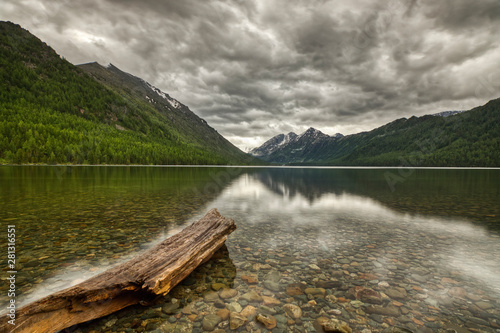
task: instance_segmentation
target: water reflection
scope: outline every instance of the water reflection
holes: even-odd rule
[[[74,284],[82,278],[91,277],[153,245],[158,241],[174,233],[192,217],[204,203],[214,199],[236,177],[231,174],[206,190],[214,181],[210,174],[219,169],[207,168],[102,167],[24,166],[0,166],[0,201],[2,205],[0,212],[0,224],[4,230],[8,224],[16,224],[17,235],[17,304],[22,304]],[[0,305],[7,300],[7,281],[3,277],[0,286]]]
[[[474,332],[495,332],[500,325],[500,239],[498,231],[500,208],[498,204],[500,171],[496,170],[417,170],[392,192],[384,176],[387,170],[373,169],[300,169],[256,168],[226,170],[219,168],[190,168],[166,171],[132,168],[128,177],[117,174],[93,178],[87,169],[92,187],[85,186],[81,175],[68,187],[53,184],[45,178],[40,185],[32,178],[33,186],[42,186],[17,201],[7,201],[11,208],[3,216],[15,216],[17,207],[29,208],[25,202],[34,203],[32,227],[27,223],[22,238],[25,254],[37,259],[45,251],[53,251],[56,265],[66,255],[61,244],[48,245],[34,236],[46,221],[57,237],[51,240],[77,235],[66,243],[76,242],[80,248],[74,253],[87,264],[61,267],[66,275],[73,267],[103,269],[121,249],[128,246],[124,241],[138,237],[137,245],[128,247],[126,253],[134,254],[149,241],[145,234],[164,237],[175,227],[180,227],[203,215],[209,209],[215,207],[224,215],[235,219],[238,228],[227,241],[231,267],[224,268],[216,279],[204,276],[205,289],[194,295],[189,293],[171,294],[180,303],[166,299],[152,308],[135,307],[132,312],[123,311],[79,328],[81,332],[102,331],[110,327],[119,331],[139,327],[181,332],[204,331],[204,317],[210,314],[218,316],[220,310],[251,313],[239,328],[246,331],[267,330],[254,319],[257,312],[275,316],[277,329],[295,332],[314,332],[318,318],[327,317],[344,321],[356,331],[382,332],[386,327],[403,326],[415,332],[443,332],[447,329],[462,327]],[[303,313],[298,319],[284,313],[284,304],[297,305]],[[232,290],[227,299],[217,293],[205,298],[207,292],[217,290],[219,282]],[[216,327],[229,332],[229,318],[221,318]],[[22,272],[33,272],[35,259],[23,263]],[[68,223],[66,211],[79,217],[74,223]],[[49,261],[35,267],[53,272]],[[11,188],[15,197],[22,195]],[[48,213],[43,206],[53,207]],[[86,257],[94,253],[96,259]]]
[[[213,205],[217,206],[219,201],[227,209],[231,201],[236,205],[233,211],[244,211],[248,213],[246,220],[255,223],[271,223],[278,228],[277,223],[284,223],[289,232],[298,226],[317,227],[318,241],[328,251],[327,233],[331,230],[346,231],[339,226],[344,227],[346,222],[358,227],[358,232],[363,232],[362,226],[368,223],[384,231],[383,239],[376,243],[392,242],[398,235],[405,234],[409,237],[418,233],[429,241],[423,245],[427,248],[437,248],[444,259],[437,262],[436,266],[448,266],[450,270],[459,270],[464,274],[479,279],[486,284],[500,297],[500,266],[495,258],[500,257],[500,237],[496,234],[491,234],[486,227],[472,223],[464,218],[426,216],[401,213],[397,210],[389,209],[380,202],[369,197],[351,194],[348,190],[355,192],[355,188],[360,185],[360,180],[352,182],[351,170],[322,170],[326,176],[320,177],[312,170],[298,170],[301,177],[297,177],[297,169],[287,173],[277,173],[275,169],[243,177],[231,188],[221,195]],[[292,237],[286,246],[300,247]],[[373,170],[368,170],[371,175],[371,183],[378,178],[373,176]],[[271,241],[268,245],[274,248],[277,244]],[[364,194],[367,189],[362,185]],[[436,244],[432,244],[431,240],[435,240]],[[438,215],[444,215],[439,210]]]
[[[280,195],[284,193],[292,197],[299,194],[311,202],[329,193],[341,194],[346,192],[360,196],[371,198],[393,209],[405,213],[416,213],[432,215],[467,217],[492,229],[500,231],[500,206],[497,199],[500,195],[500,170],[435,169],[414,169],[410,175],[391,187],[387,180],[388,174],[398,174],[398,169],[360,169],[288,168],[268,168],[256,171],[252,170],[248,172],[276,194]]]
[[[434,328],[463,324],[463,322],[454,323],[452,312],[460,312],[462,320],[473,330],[478,322],[491,326],[484,318],[499,318],[500,280],[500,267],[496,258],[500,257],[500,237],[484,226],[463,217],[454,217],[456,212],[447,213],[440,210],[428,215],[402,212],[366,195],[369,191],[363,190],[364,195],[354,194],[359,184],[334,177],[330,179],[341,186],[312,182],[292,177],[272,177],[267,170],[263,173],[250,173],[243,176],[209,205],[220,208],[223,214],[234,217],[239,223],[239,229],[229,241],[230,248],[237,248],[232,259],[244,268],[239,275],[256,274],[245,263],[267,263],[287,277],[289,283],[302,281],[313,287],[318,279],[341,281],[344,291],[359,286],[372,289],[381,294],[402,295],[392,298],[402,308],[394,307],[397,318],[403,317],[401,325],[414,318],[413,329],[420,327],[426,315],[405,317],[403,310],[407,306],[407,313],[412,310],[440,317],[441,323],[430,322],[427,327]],[[359,307],[364,311],[375,311],[375,315],[386,314],[380,309],[371,309],[368,305]],[[293,259],[295,265],[279,260],[279,256]],[[347,293],[341,291],[333,295],[345,297]],[[308,269],[312,266],[319,267],[320,271]],[[249,254],[240,248],[251,249]],[[487,331],[482,325],[479,330]],[[428,309],[436,309],[431,314]],[[359,283],[368,276],[368,280]]]

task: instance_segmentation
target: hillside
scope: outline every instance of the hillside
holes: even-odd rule
[[[291,132],[287,134],[280,134],[270,139],[263,144],[259,147],[252,149],[249,153],[257,157],[264,157],[269,155],[283,146],[288,144],[296,139],[298,135],[295,133]]]
[[[76,66],[78,67],[109,89],[117,93],[126,100],[129,104],[146,104],[151,108],[155,109],[159,118],[160,118],[186,140],[200,147],[208,147],[213,153],[225,156],[231,160],[237,161],[241,161],[243,152],[229,142],[214,129],[208,125],[206,121],[202,119],[192,112],[189,108],[162,91],[143,80],[130,74],[124,72],[112,65],[105,67],[95,62]],[[255,160],[245,154],[244,159],[241,163]]]
[[[239,150],[220,135],[203,120],[190,111],[187,107],[140,79],[120,71],[114,67],[105,68],[95,64],[88,64],[80,68],[61,58],[53,49],[19,26],[9,22],[0,22],[0,163],[67,163],[100,164],[254,164],[256,160]],[[103,78],[99,74],[113,78],[102,84]]]
[[[337,135],[332,137],[322,134],[321,139],[307,140],[295,139],[266,155],[257,156],[267,161],[282,164],[307,165],[341,165],[364,166],[397,166],[401,165],[422,166],[452,166],[463,167],[480,166],[487,167],[500,166],[500,99],[489,101],[485,106],[477,107],[469,111],[452,114],[445,117],[439,115],[431,115],[420,117],[402,118],[370,131],[342,137]]]

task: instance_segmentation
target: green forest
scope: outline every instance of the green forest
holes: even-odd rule
[[[367,133],[358,139],[362,141],[355,150],[335,161],[339,164],[372,165],[442,166],[492,167],[500,165],[500,100],[489,101],[486,105],[449,117],[425,116],[399,120]]]
[[[24,164],[29,163],[93,164],[214,164],[237,164],[256,163],[252,159],[222,138],[215,138],[231,146],[227,149],[206,145],[192,139],[189,131],[179,131],[166,116],[144,101],[135,98],[127,98],[98,82],[83,71],[59,56],[53,49],[19,26],[8,22],[0,22],[0,163]],[[207,136],[219,135],[207,125]],[[217,141],[213,139],[207,138],[207,142]]]
[[[339,138],[331,137],[310,145],[306,150],[301,150],[296,146],[292,145],[277,151],[266,157],[266,161],[284,164],[299,165],[363,166],[396,166],[431,167],[500,167],[500,99],[490,101],[485,105],[448,117],[442,117],[429,115],[420,117],[402,118],[368,132],[364,132]]]
[[[53,49],[19,26],[9,22],[0,22],[0,164],[105,164],[190,165],[263,164],[270,163],[305,165],[386,166],[476,166],[485,167],[500,166],[500,98],[469,111],[446,117],[428,116],[399,119],[371,131],[347,136],[338,139],[333,137],[310,145],[305,149],[291,145],[275,152],[262,161],[243,153],[182,104],[175,109],[145,82],[112,66],[104,67],[96,63],[75,66],[58,55]]]

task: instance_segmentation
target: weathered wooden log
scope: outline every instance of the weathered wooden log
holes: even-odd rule
[[[209,260],[214,253],[223,245],[230,233],[236,229],[236,225],[232,219],[224,218],[216,209],[212,209],[202,218],[175,235],[165,240],[156,246],[136,257],[77,285],[58,292],[31,303],[17,310],[14,326],[8,323],[9,318],[5,315],[1,317],[0,326],[0,332],[25,333],[39,333],[54,332],[77,324],[104,316],[156,295],[166,294],[176,285],[191,273],[197,266]]]

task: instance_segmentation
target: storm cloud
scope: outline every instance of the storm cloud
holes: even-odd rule
[[[257,0],[253,1],[235,0],[179,0],[88,0],[78,1],[60,0],[4,0],[0,5],[0,19],[18,23],[49,44],[60,54],[75,64],[97,61],[103,64],[111,63],[125,71],[145,79],[185,104],[236,145],[244,149],[259,145],[272,136],[291,131],[299,133],[312,126],[328,134],[340,133],[349,134],[372,129],[395,119],[450,110],[466,110],[500,96],[500,2],[496,0],[379,0],[336,1],[318,0]]]

